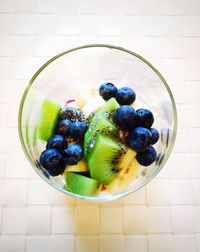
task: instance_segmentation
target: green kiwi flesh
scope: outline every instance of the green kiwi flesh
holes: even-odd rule
[[[77,194],[85,196],[93,196],[97,193],[98,185],[99,187],[99,182],[93,179],[76,173],[70,172],[66,172],[64,173],[65,183],[66,181],[65,189],[74,193]]]
[[[105,105],[98,111],[92,119],[90,123],[90,125],[84,137],[84,156],[87,161],[87,159],[89,154],[93,149],[96,139],[97,135],[102,133],[107,135],[114,136],[118,133],[118,129],[115,124],[111,121],[109,117],[111,113],[115,111],[119,106],[119,105],[114,98],[111,98],[111,99],[107,101]]]
[[[53,135],[58,118],[61,109],[60,105],[56,102],[52,100],[48,99],[45,99],[42,105],[40,119],[38,127],[38,138],[42,140],[46,141]]]
[[[92,178],[96,180],[105,185],[109,184],[110,182],[116,178],[119,169],[118,165],[118,161],[120,157],[125,151],[125,146],[120,143],[117,141],[106,135],[99,135],[101,134],[97,135],[95,145],[93,149],[92,153],[89,153],[87,162],[89,169],[91,177]]]

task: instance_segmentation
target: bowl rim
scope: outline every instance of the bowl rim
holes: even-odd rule
[[[24,152],[26,157],[31,165],[40,177],[44,180],[51,186],[55,188],[66,195],[68,195],[78,199],[82,199],[92,201],[94,202],[109,201],[115,200],[132,193],[138,190],[144,186],[152,180],[161,170],[165,164],[169,157],[172,151],[175,141],[177,133],[177,111],[175,101],[171,91],[166,81],[160,72],[147,60],[142,56],[130,50],[126,49],[122,47],[109,44],[102,44],[96,43],[98,44],[88,44],[76,47],[62,52],[52,57],[41,66],[35,73],[30,80],[26,88],[25,89],[20,102],[18,113],[18,132],[22,148]],[[128,190],[124,192],[112,195],[100,196],[84,196],[72,193],[53,184],[51,182],[47,177],[42,175],[35,167],[35,163],[32,160],[28,152],[27,152],[23,137],[22,130],[22,122],[21,122],[24,103],[27,95],[34,81],[43,70],[50,64],[57,59],[71,52],[83,49],[93,48],[96,47],[113,49],[125,52],[137,58],[142,61],[150,67],[157,75],[161,80],[165,87],[169,95],[172,104],[173,110],[173,117],[174,121],[173,126],[173,132],[171,144],[168,146],[166,154],[163,159],[161,165],[146,179],[142,183],[132,190]]]

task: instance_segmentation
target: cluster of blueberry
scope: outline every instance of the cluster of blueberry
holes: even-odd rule
[[[88,126],[85,121],[77,121],[83,119],[83,117],[80,110],[75,108],[68,107],[64,107],[63,111],[62,111],[55,131],[55,135],[54,135],[47,141],[46,150],[41,153],[40,157],[40,161],[43,167],[48,171],[51,176],[56,176],[64,172],[66,165],[74,165],[78,163],[83,157],[83,151],[82,144],[85,132],[87,131]],[[68,146],[68,139],[72,139],[74,143],[73,143]],[[70,118],[68,119],[62,119],[64,118]]]
[[[131,148],[137,152],[136,159],[141,165],[148,166],[153,163],[156,159],[157,155],[155,148],[152,146],[158,141],[159,137],[159,133],[156,129],[152,127],[154,121],[154,117],[151,111],[147,109],[142,108],[135,111],[134,107],[128,106],[135,101],[136,97],[134,90],[128,87],[123,87],[118,89],[111,83],[105,83],[100,86],[99,92],[105,101],[112,97],[116,98],[117,101],[121,106],[115,111],[113,119],[115,123],[119,126],[120,129],[126,132],[128,136],[126,140],[127,145]]]

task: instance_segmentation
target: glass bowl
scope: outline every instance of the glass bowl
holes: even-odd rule
[[[175,140],[177,128],[177,114],[174,99],[169,87],[163,77],[155,67],[140,55],[123,48],[111,45],[103,44],[93,44],[79,47],[66,51],[55,56],[43,65],[34,75],[30,81],[22,97],[18,117],[18,126],[21,143],[26,156],[34,169],[44,180],[56,189],[64,193],[73,197],[93,201],[105,201],[114,200],[133,192],[141,188],[157,175],[162,168],[169,157],[173,147]],[[105,82],[115,83],[117,87],[127,86],[132,87],[135,91],[137,96],[135,104],[136,109],[141,107],[149,109],[153,112],[155,120],[153,127],[157,128],[160,134],[160,138],[155,146],[158,155],[156,161],[151,165],[147,167],[141,167],[140,175],[126,188],[110,193],[103,193],[93,197],[77,195],[64,189],[64,181],[62,175],[55,177],[49,176],[40,164],[38,160],[41,152],[44,150],[45,146],[37,137],[37,130],[42,103],[47,97],[58,102],[63,106],[67,100],[79,98],[80,93],[80,87],[83,83],[84,87],[98,89],[99,85]]]

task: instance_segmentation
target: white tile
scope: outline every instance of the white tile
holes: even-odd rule
[[[193,196],[193,192],[192,181],[190,180],[171,180],[169,184],[170,195],[171,201],[170,199],[171,204],[177,205],[178,204],[193,204],[194,201]]]
[[[100,16],[92,15],[80,15],[77,21],[76,22],[78,26],[78,35],[81,36],[97,36],[100,32],[100,28],[101,20]]]
[[[200,59],[185,59],[184,62],[185,69],[187,70],[185,73],[185,79],[189,81],[197,81],[195,80],[199,81],[200,79],[199,67],[198,67],[200,63]]]
[[[15,34],[32,34],[32,36],[35,32],[35,15],[29,14],[23,14],[21,15],[17,14],[15,15],[15,19],[14,30]]]
[[[175,100],[177,104],[188,104],[190,101],[190,97],[185,95],[186,93],[190,95],[190,84],[188,82],[184,81],[170,81],[170,88],[173,94]]]
[[[6,178],[29,178],[30,176],[30,174],[33,168],[31,166],[23,153],[8,153],[6,154],[5,165],[5,174]]]
[[[99,251],[102,252],[112,252],[110,251],[120,252],[124,251],[124,242],[123,235],[101,235],[100,238],[100,246]]]
[[[196,238],[197,252],[199,252],[200,250],[200,234],[196,234]]]
[[[150,182],[147,186],[147,204],[150,206],[165,206],[169,205],[170,200],[169,187],[169,181],[166,179],[154,179],[154,180]]]
[[[170,233],[171,229],[170,222],[170,212],[168,207],[149,207],[147,210],[147,219],[148,233]]]
[[[51,35],[55,35],[57,22],[57,16],[55,15],[37,15],[36,18],[35,34],[38,35],[47,36]]]
[[[21,57],[29,57],[33,55],[34,44],[35,40],[33,36],[26,36],[18,35],[14,37],[13,36],[12,43],[13,41],[12,48],[12,56]]]
[[[57,24],[57,34],[62,35],[77,35],[78,33],[78,17],[74,15],[58,15]]]
[[[2,213],[3,211],[1,207],[0,208],[0,233],[2,233],[2,216],[3,214]]]
[[[3,13],[12,13],[14,10],[14,0],[1,0],[0,3],[0,12]]]
[[[194,178],[200,178],[200,171],[199,167],[200,159],[200,155],[198,154],[190,154],[190,166],[192,170],[193,179]]]
[[[142,54],[143,55],[148,58],[149,57],[160,58],[162,55],[161,45],[162,43],[162,39],[157,37],[143,37],[141,43],[142,41],[141,46],[143,51]]]
[[[53,201],[52,206],[57,207],[73,207],[75,204],[75,199],[60,192],[56,190],[53,190]]]
[[[194,202],[195,205],[200,205],[200,179],[193,179],[193,188]]]
[[[4,153],[0,153],[0,179],[4,178],[5,174],[5,158],[6,160],[5,155]]]
[[[177,0],[175,1],[169,0],[167,1],[163,1],[162,4],[162,14],[167,15],[179,15],[183,14],[184,2],[186,1]]]
[[[34,13],[35,11],[35,0],[28,0],[30,1],[22,0],[19,0],[15,1],[15,12],[18,13]]]
[[[26,252],[33,252],[38,251],[51,252],[50,242],[50,238],[47,236],[27,236],[26,241]]]
[[[58,0],[57,3],[57,13],[59,14],[63,13],[68,14],[74,14],[78,13],[78,9],[79,5],[78,4],[78,0],[70,1],[72,0]]]
[[[188,98],[187,98],[190,103],[190,104],[195,105],[200,105],[199,92],[200,94],[200,81],[191,81],[189,82],[188,83],[188,88],[189,86],[188,91],[190,92],[187,92],[188,96]]]
[[[182,18],[184,26],[184,35],[187,36],[199,36],[200,34],[200,28],[199,30],[200,24],[200,18],[198,17],[184,17],[186,18]]]
[[[197,116],[200,110],[200,105],[193,105],[188,107],[189,109],[189,126],[192,127],[200,127],[200,117],[198,116]]]
[[[190,151],[193,153],[199,153],[200,147],[200,129],[198,128],[192,128],[189,130],[190,144]]]
[[[148,252],[148,246],[147,237],[145,236],[124,236],[124,240],[125,250],[123,251],[128,252],[132,252],[134,247],[134,249],[135,251],[140,252]]]
[[[174,235],[173,237],[173,241],[172,252],[178,252],[176,251],[186,252],[191,251],[189,252],[194,252],[198,251],[196,249],[196,239],[195,235]]]
[[[182,105],[177,104],[176,109],[177,107],[178,121],[178,127],[181,129],[187,129],[189,126],[189,122],[188,117],[184,116],[187,115],[185,114],[190,115],[190,113],[189,106],[185,104],[180,104]]]
[[[1,140],[0,145],[0,152],[6,152],[8,149],[8,130],[6,129],[0,129],[0,136]]]
[[[55,234],[61,234],[74,233],[75,227],[75,222],[74,209],[72,208],[52,208],[52,215],[51,228],[51,232]]]
[[[185,20],[182,17],[178,16],[163,16],[162,23],[162,35],[165,37],[179,37],[184,35],[185,24]]]
[[[166,252],[172,252],[172,235],[168,234],[158,234],[154,235],[150,235],[148,236],[149,252],[161,252],[159,251]]]
[[[195,207],[195,218],[196,228],[195,230],[198,234],[200,231],[200,207]]]
[[[188,152],[190,145],[189,147],[190,141],[189,131],[185,129],[179,129],[177,132],[177,134],[174,147],[173,151],[176,152]]]
[[[0,78],[2,79],[6,79],[10,77],[11,71],[10,72],[11,68],[10,70],[11,66],[11,58],[7,57],[1,57],[0,60],[0,68],[4,70],[0,72]]]
[[[45,37],[37,36],[35,39],[35,47],[34,54],[37,56],[53,56],[57,54],[62,50],[60,48],[58,51],[57,40],[56,42],[57,38],[56,37],[50,36]],[[67,49],[65,44],[65,50]]]
[[[109,15],[115,15],[119,14],[120,10],[120,1],[118,1],[110,0],[109,2],[105,0],[99,1],[86,0],[84,2],[80,0],[78,2],[78,10],[80,14],[92,14]]]
[[[200,42],[200,39],[196,37],[194,38],[184,38],[184,57],[187,58],[200,58],[200,53],[198,49],[198,46]]]
[[[52,235],[51,238],[51,252],[55,252],[53,251],[60,252],[73,252],[75,251],[74,240],[74,235]]]
[[[190,179],[192,176],[192,170],[191,166],[190,155],[185,153],[172,153],[169,160],[168,160],[166,165],[167,165],[169,169],[169,175],[171,179]]]
[[[11,179],[13,180],[4,180],[2,183],[2,194],[1,198],[4,206],[7,207],[22,207],[26,206],[27,200],[27,181],[25,180],[17,180]]]
[[[146,37],[151,36],[162,36],[164,32],[163,25],[163,17],[153,16],[140,16],[141,25],[140,28],[142,31],[142,35]]]
[[[175,58],[171,59],[167,58],[165,59],[164,60],[164,67],[162,73],[165,77],[167,80],[172,81],[182,81],[186,80],[186,72],[185,72],[187,69],[185,65],[186,65],[186,60],[184,59],[179,59]]]
[[[36,11],[39,13],[55,13],[57,10],[57,1],[51,0],[44,0],[42,1],[36,0]]]
[[[124,198],[124,203],[127,204],[140,205],[144,205],[146,202],[146,187],[144,187],[140,189],[135,192],[134,192],[130,194]]]
[[[184,39],[180,37],[181,38],[173,37],[165,37],[167,38],[162,37],[160,40],[160,48],[162,56],[166,58],[173,58],[178,57],[176,58],[183,57],[184,55]],[[154,38],[155,41],[158,38]]]
[[[123,224],[122,221],[122,208],[106,207],[108,208],[100,208],[100,232],[103,233],[122,233]]]
[[[4,151],[15,152],[21,152],[21,146],[19,138],[18,129],[16,128],[8,128],[5,130],[0,130],[0,132],[2,143],[0,143],[0,150]]]
[[[0,238],[0,251],[5,252],[14,252],[12,251],[19,252],[25,252],[25,236],[23,235],[1,235]]]
[[[129,0],[123,1],[121,0],[120,3],[120,13],[123,14],[127,14],[144,15],[149,15],[150,12],[152,16],[153,15],[160,15],[161,13],[161,1],[157,0],[153,0],[147,1],[144,0],[140,1],[133,1]]]
[[[124,210],[123,215],[124,213],[123,219],[124,217],[123,223],[124,233],[127,235],[142,235],[147,233],[147,207],[143,206],[124,206]]]
[[[18,115],[19,105],[17,104],[11,103],[10,105],[9,103],[8,110],[7,118],[8,116],[8,121],[7,123],[8,127],[12,127],[13,129],[13,127],[17,128],[18,119]]]
[[[76,236],[76,252],[98,252],[99,242],[98,236]]]
[[[0,14],[0,34],[3,35],[9,35],[13,33],[14,19],[14,15],[10,14]]]
[[[28,234],[33,235],[46,235],[50,233],[51,212],[51,208],[48,206],[32,206],[27,208],[28,214],[28,220],[27,224]]]
[[[76,234],[81,235],[94,235],[99,234],[99,227],[100,223],[99,216],[99,210],[98,206],[92,205],[80,205],[76,207],[75,212],[76,230]],[[87,224],[90,223],[90,225]]]
[[[100,24],[100,35],[105,36],[107,35],[112,36],[116,36],[120,34],[120,26],[119,28],[120,22],[120,16],[104,16],[101,21]]]
[[[3,214],[2,231],[3,234],[26,234],[26,229],[27,219],[26,212],[26,208],[4,208]]]
[[[143,17],[131,16],[120,16],[120,34],[121,36],[125,36],[130,37],[128,36],[140,37],[142,34],[142,30],[141,25]]]
[[[122,207],[124,203],[124,197],[120,198],[116,200],[112,201],[106,201],[98,204],[102,207]]]
[[[53,191],[54,189],[48,185],[45,181],[31,181],[29,182],[28,199],[28,204],[31,205],[51,205],[53,201]]]
[[[13,38],[12,36],[4,35],[6,36],[1,36],[0,45],[0,56],[6,56],[4,57],[8,56],[6,57],[12,56],[13,52]]]
[[[6,104],[0,104],[0,127],[2,128],[6,128],[8,120],[8,105]]]
[[[175,234],[193,234],[195,231],[195,208],[192,206],[172,206],[171,209],[172,227],[172,232]]]

